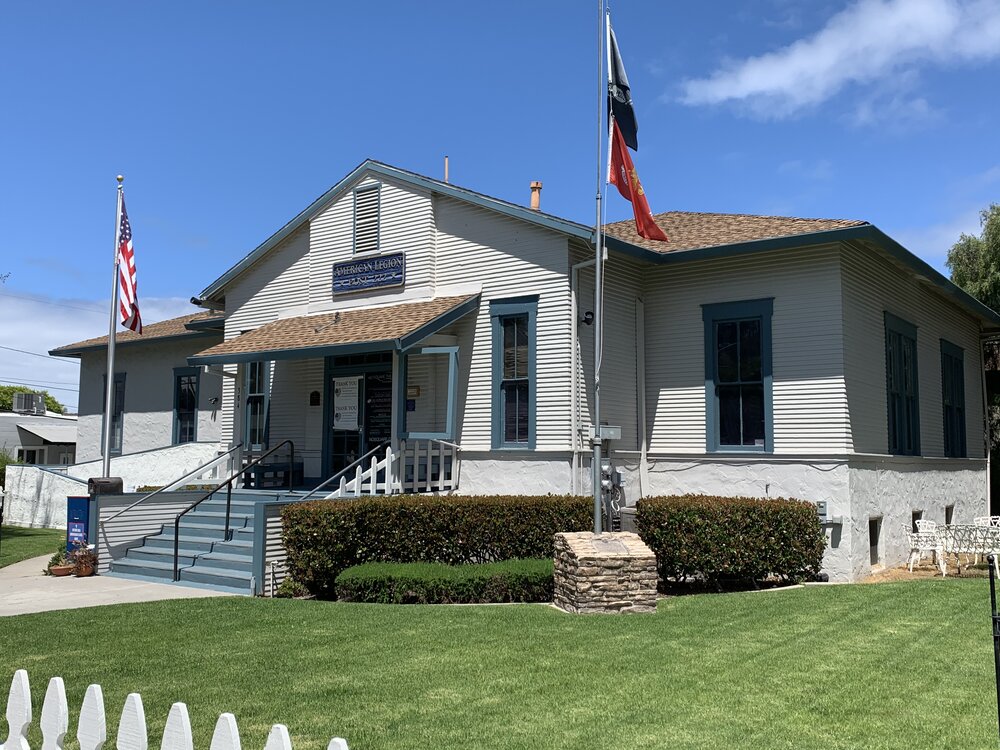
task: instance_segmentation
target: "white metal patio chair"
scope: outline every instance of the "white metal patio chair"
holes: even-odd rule
[[[1000,516],[981,516],[973,518],[973,525],[983,527],[998,529],[1000,529]],[[980,555],[976,553],[974,563],[978,565]]]
[[[905,526],[910,548],[909,561],[909,570],[912,574],[914,564],[919,562],[926,554],[931,554],[934,562],[941,571],[943,578],[946,574],[943,544],[936,527],[936,523],[932,521],[917,521],[918,531],[914,532]]]

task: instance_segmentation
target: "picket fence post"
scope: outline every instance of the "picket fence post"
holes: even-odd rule
[[[31,750],[27,737],[32,721],[32,709],[29,679],[26,670],[18,670],[12,678],[5,714],[8,725],[8,736],[0,746],[0,750]],[[64,683],[61,677],[53,677],[48,684],[41,714],[42,750],[63,750],[69,726],[69,713]],[[103,693],[100,685],[92,684],[87,688],[80,712],[77,734],[80,750],[102,750],[107,740],[107,725]],[[148,734],[145,713],[141,697],[137,692],[127,695],[122,712],[115,743],[117,750],[148,750]],[[192,730],[186,704],[178,702],[171,706],[162,737],[161,750],[194,750]],[[209,750],[242,750],[236,718],[230,713],[224,713],[218,717]],[[263,750],[293,750],[287,726],[275,723],[270,731]],[[327,750],[349,750],[346,740],[332,737]]]

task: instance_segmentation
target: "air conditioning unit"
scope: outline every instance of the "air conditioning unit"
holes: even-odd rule
[[[13,411],[19,413],[39,415],[45,415],[46,411],[45,398],[43,394],[26,393],[13,393]]]

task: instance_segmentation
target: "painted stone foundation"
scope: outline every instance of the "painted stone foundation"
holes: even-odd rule
[[[555,534],[554,569],[555,573],[554,602],[557,607],[572,613],[654,612],[656,608],[656,594],[657,576],[655,555],[635,533],[608,533],[596,535],[591,532],[576,532]]]

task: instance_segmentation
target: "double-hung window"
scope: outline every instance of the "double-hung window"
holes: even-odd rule
[[[199,368],[195,367],[174,368],[174,419],[173,440],[174,444],[193,442],[197,439],[197,423],[199,380]]]
[[[267,417],[269,374],[269,362],[263,361],[257,361],[246,364],[244,384],[246,396],[245,403],[245,426],[244,445],[249,450],[254,451],[263,449],[267,447]]]
[[[964,353],[961,348],[943,339],[940,341],[941,353],[942,393],[944,438],[944,452],[947,457],[967,457],[966,440],[964,382]]]
[[[525,297],[515,299],[491,302],[490,308],[493,336],[493,419],[492,442],[494,448],[520,448],[533,449],[535,445],[535,405],[536,401],[535,334],[538,297]]]
[[[380,210],[380,184],[362,186],[354,191],[353,242],[354,253],[358,254],[379,252],[380,246],[379,228]]]
[[[771,326],[773,299],[764,299],[703,305],[705,348],[706,408],[706,446],[708,451],[750,451],[769,452],[773,450],[771,339]]]
[[[886,312],[885,321],[888,449],[889,453],[899,455],[920,455],[919,397],[918,390],[917,331],[915,326]]]

